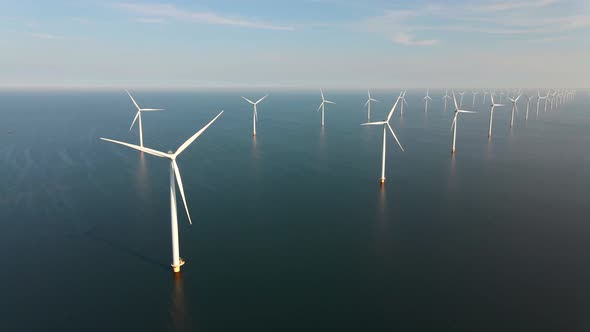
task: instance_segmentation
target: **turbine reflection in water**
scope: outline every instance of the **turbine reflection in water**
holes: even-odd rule
[[[174,273],[173,285],[172,290],[170,301],[170,320],[172,325],[170,330],[175,331],[193,331],[190,316],[188,313],[184,287],[183,286],[182,274],[178,273]]]

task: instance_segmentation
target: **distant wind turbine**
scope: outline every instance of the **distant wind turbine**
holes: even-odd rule
[[[453,92],[453,99],[455,108],[453,121],[452,124],[451,128],[453,131],[453,135],[452,154],[454,154],[456,150],[455,149],[456,140],[457,122],[457,118],[459,113],[476,113],[472,111],[461,110],[459,105],[457,103],[456,97],[454,91]]]
[[[367,121],[370,121],[371,105],[371,101],[378,102],[378,100],[372,98],[370,94],[370,92],[368,89],[368,99],[364,106],[367,107]]]
[[[449,95],[448,94],[448,88],[445,89],[445,94],[442,98],[444,102],[444,110],[446,113],[447,107],[447,99],[451,99]]]
[[[486,100],[486,95],[487,97],[488,92],[487,90],[483,90],[483,97],[482,104],[485,104]]]
[[[175,273],[180,272],[180,268],[185,262],[179,255],[179,245],[176,196],[176,184],[181,195],[188,219],[192,225],[192,221],[189,212],[179,169],[175,159],[194,141],[224,112],[222,110],[218,115],[205,126],[191,137],[174,152],[170,151],[167,153],[162,152],[152,149],[139,146],[118,141],[105,138],[99,138],[102,140],[122,145],[134,149],[138,150],[157,157],[169,159],[170,161],[170,190],[171,222],[172,244],[172,268]]]
[[[429,112],[428,111],[428,101],[433,99],[429,96],[429,89],[427,88],[426,96],[423,98],[425,101],[425,113]]]
[[[494,100],[494,95],[492,94],[490,94],[491,100],[491,107],[489,125],[488,136],[490,139],[492,135],[492,131],[493,115],[495,107],[501,107],[505,105],[501,104],[496,104]]]
[[[324,117],[325,105],[326,103],[331,104],[336,104],[333,102],[325,99],[324,96],[322,89],[320,89],[322,101],[317,111],[318,111],[321,109],[322,112],[321,113],[322,116],[321,121],[321,126],[324,127]]]
[[[127,94],[128,94],[136,108],[137,108],[137,112],[129,129],[130,132],[137,120],[138,120],[139,131],[140,141],[140,146],[143,147],[143,134],[142,123],[141,112],[161,111],[165,109],[162,109],[140,108],[135,100],[129,92],[128,90],[125,90]]]
[[[512,103],[513,104],[511,116],[511,121],[510,125],[511,129],[513,127],[514,119],[514,114],[517,107],[516,104],[519,99],[521,96],[522,95],[518,95],[515,99],[509,98],[508,98]]]
[[[399,101],[403,99],[401,92],[397,98],[395,103],[390,111],[386,120],[378,122],[372,122],[361,124],[362,125],[383,125],[383,140],[382,163],[382,169],[380,182],[382,185],[385,181],[385,173],[386,151],[386,146],[387,128],[389,130],[400,147],[403,152],[404,150],[400,143],[389,122],[392,116]]]
[[[404,104],[404,102],[407,106],[407,102],[405,98],[405,95],[407,91],[407,89],[403,91],[401,98],[402,102],[401,105],[401,109],[400,116],[403,116]]]
[[[528,98],[527,96],[527,107],[526,112],[525,121],[528,121],[529,108],[531,100],[532,100],[533,96],[529,96]]]
[[[253,136],[256,136],[256,131],[257,113],[257,104],[259,103],[267,97],[269,95],[266,95],[264,96],[255,102],[252,101],[242,96],[242,98],[252,105],[253,105]]]
[[[465,92],[457,92],[459,93],[461,97],[460,100],[459,107],[462,107],[463,99]]]
[[[475,103],[475,99],[477,94],[479,94],[479,92],[477,91],[472,91],[473,96],[473,100],[472,104],[474,107]]]

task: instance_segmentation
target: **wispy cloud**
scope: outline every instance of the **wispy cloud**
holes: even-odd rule
[[[66,38],[63,36],[46,33],[31,33],[30,35],[35,38],[49,40],[61,40]]]
[[[165,20],[161,18],[142,17],[138,18],[134,18],[130,20],[133,22],[139,23],[154,24],[160,24],[165,22]]]
[[[431,46],[440,44],[440,40],[435,39],[423,40],[416,40],[410,35],[405,33],[399,32],[392,38],[392,42],[399,44],[413,46]]]
[[[548,6],[559,2],[559,0],[530,0],[528,1],[514,1],[496,2],[492,2],[475,7],[476,10],[482,11],[493,12],[510,10],[521,9],[529,8],[542,7]]]
[[[237,17],[232,17],[219,14],[212,12],[200,11],[196,11],[180,8],[174,5],[168,4],[149,4],[127,3],[117,3],[113,5],[117,9],[125,11],[135,15],[139,15],[153,19],[168,19],[207,24],[236,26],[259,29],[278,30],[293,30],[292,26],[277,25],[269,23]]]

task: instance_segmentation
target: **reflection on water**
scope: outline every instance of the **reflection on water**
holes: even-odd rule
[[[485,150],[485,157],[487,161],[488,161],[492,159],[493,149],[493,142],[491,139],[491,137],[488,137],[488,143]]]
[[[136,183],[137,191],[140,196],[142,200],[148,200],[150,191],[149,191],[148,170],[146,158],[145,154],[143,152],[139,152],[138,165],[136,176]]]
[[[169,308],[170,320],[172,325],[170,331],[193,331],[191,322],[190,317],[187,310],[187,306],[184,287],[183,286],[183,280],[182,273],[174,273],[173,276],[174,276],[173,285],[170,301],[170,310]]]
[[[450,195],[451,194],[456,191],[456,161],[455,154],[452,154],[449,163],[448,189]]]
[[[376,216],[377,222],[375,228],[375,246],[377,255],[385,259],[390,255],[392,242],[391,241],[389,213],[388,208],[386,190],[386,185],[381,183],[377,197],[377,207]]]

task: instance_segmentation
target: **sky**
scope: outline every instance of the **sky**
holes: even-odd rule
[[[590,88],[590,0],[477,0],[473,1],[327,0],[209,0],[115,1],[85,0],[21,1],[0,0],[0,88],[311,88],[474,87],[561,87]]]

